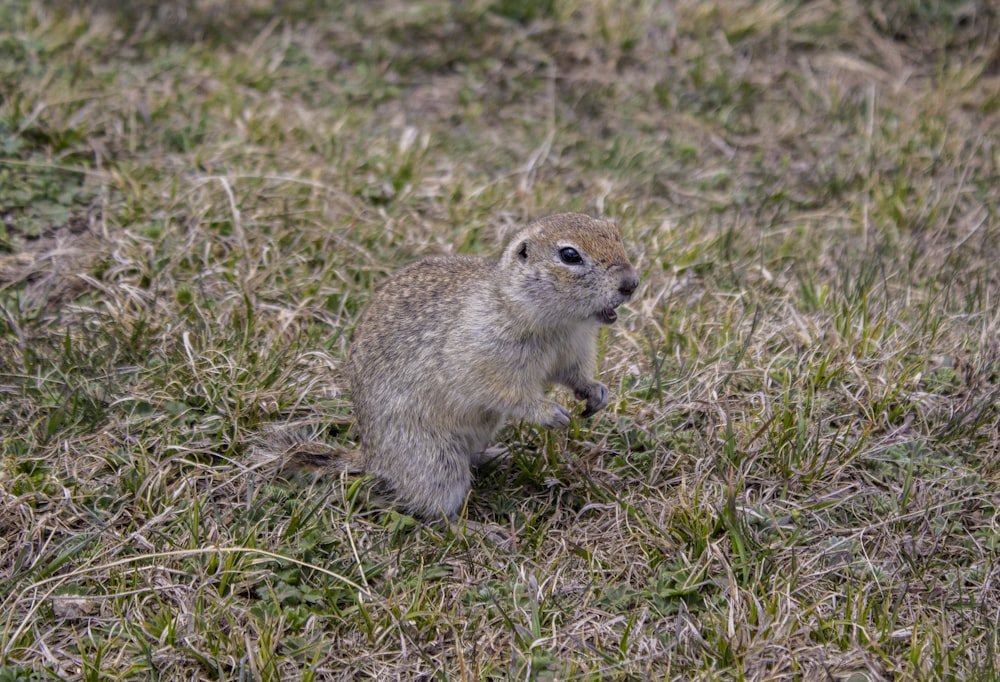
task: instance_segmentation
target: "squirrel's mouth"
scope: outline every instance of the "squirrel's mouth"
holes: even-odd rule
[[[601,310],[596,314],[597,320],[604,324],[612,324],[617,320],[618,316],[614,307],[609,307]]]

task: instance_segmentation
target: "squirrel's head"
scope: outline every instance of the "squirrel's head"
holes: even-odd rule
[[[508,293],[524,305],[552,320],[581,321],[595,321],[602,324],[612,324],[617,318],[616,308],[631,298],[638,285],[638,277],[626,254],[619,230],[615,224],[580,214],[566,213],[543,217],[531,223],[518,233],[505,250],[501,260]]]

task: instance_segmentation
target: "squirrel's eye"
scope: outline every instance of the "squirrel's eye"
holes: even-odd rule
[[[563,262],[567,264],[580,264],[583,260],[581,256],[577,250],[571,247],[564,247],[559,252],[560,257]]]

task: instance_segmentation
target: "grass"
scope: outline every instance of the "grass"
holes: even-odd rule
[[[991,680],[1000,675],[1000,315],[1000,95],[1000,16],[990,2],[894,0],[874,9],[856,2],[495,2],[263,3],[65,3],[15,0],[0,12],[0,679],[620,679]],[[643,281],[639,293],[602,341],[601,375],[614,394],[607,411],[560,434],[515,424],[501,434],[514,456],[478,477],[466,517],[512,528],[516,546],[502,549],[474,532],[455,534],[364,504],[365,478],[272,482],[254,468],[254,444],[275,424],[307,425],[322,439],[350,443],[350,400],[341,369],[354,324],[378,282],[420,256],[457,251],[496,253],[508,233],[528,218],[565,209],[609,216],[619,222]]]

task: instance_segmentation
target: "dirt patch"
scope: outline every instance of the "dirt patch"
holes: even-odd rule
[[[75,215],[65,224],[36,237],[19,241],[22,249],[14,253],[0,256],[0,291],[23,285],[21,310],[57,310],[93,287],[91,275],[108,256],[108,243],[94,228],[97,217],[93,212]]]

